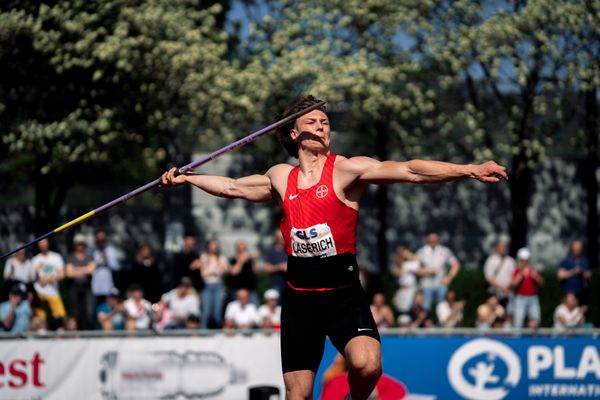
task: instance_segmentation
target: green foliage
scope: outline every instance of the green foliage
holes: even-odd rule
[[[193,0],[139,2],[123,0],[107,2],[63,1],[49,3],[19,2],[0,14],[0,62],[2,66],[0,104],[2,140],[7,149],[12,168],[39,169],[42,175],[62,174],[82,165],[95,164],[111,167],[117,165],[142,171],[147,168],[156,169],[156,163],[164,160],[165,152],[161,149],[166,133],[173,130],[191,134],[200,121],[213,120],[224,114],[222,103],[227,101],[227,84],[215,78],[228,72],[228,65],[223,59],[227,50],[225,33],[215,30],[215,16],[220,10],[219,5],[204,10]]]
[[[71,185],[93,181],[111,182],[118,176],[120,181],[146,181],[154,177],[177,155],[200,145],[209,147],[220,141],[232,139],[232,126],[240,125],[240,118],[254,108],[245,95],[240,97],[235,64],[228,59],[228,36],[217,23],[223,18],[223,7],[219,2],[194,0],[158,0],[148,1],[122,0],[99,2],[76,0],[45,2],[30,1],[14,2],[0,10],[0,89],[0,174],[5,182],[25,181],[34,184],[36,196],[36,232],[54,227],[56,217]]]

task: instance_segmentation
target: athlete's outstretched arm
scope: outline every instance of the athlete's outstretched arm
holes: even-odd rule
[[[162,185],[168,187],[173,187],[188,183],[197,187],[212,195],[225,198],[238,198],[256,202],[265,202],[273,199],[273,192],[270,178],[266,175],[253,175],[236,179],[227,177],[202,175],[188,173],[186,174],[175,176],[177,169],[173,168],[162,175]]]
[[[404,162],[386,161],[381,162],[368,157],[353,157],[342,162],[340,166],[342,171],[355,175],[355,179],[364,183],[398,183],[402,182],[415,183],[442,183],[472,178],[487,183],[496,183],[503,179],[508,179],[505,168],[491,161],[476,165],[470,164],[456,164],[438,161],[420,160],[413,160]]]

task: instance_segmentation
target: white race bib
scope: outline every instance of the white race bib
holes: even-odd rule
[[[293,256],[300,257],[327,257],[337,255],[334,239],[330,229],[327,224],[319,224],[303,229],[297,229],[292,227],[291,234],[291,243]]]

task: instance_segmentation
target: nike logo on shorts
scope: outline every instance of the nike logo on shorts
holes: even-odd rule
[[[292,200],[299,196],[299,194],[292,195],[290,194],[289,196],[289,200]]]
[[[365,331],[371,331],[374,329],[368,328],[358,328],[358,332]]]

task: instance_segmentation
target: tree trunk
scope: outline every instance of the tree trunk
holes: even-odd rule
[[[532,171],[529,163],[532,159],[527,154],[524,141],[531,138],[533,129],[530,125],[530,117],[532,109],[533,96],[530,89],[526,88],[522,91],[523,107],[523,111],[516,134],[518,142],[512,145],[517,146],[519,150],[512,160],[512,172],[509,182],[512,218],[510,226],[510,253],[515,255],[519,248],[526,246],[527,242],[528,226],[527,212],[529,207],[530,199],[530,188],[532,180]]]
[[[598,239],[599,231],[598,210],[597,206],[598,202],[598,183],[596,177],[596,173],[598,166],[598,106],[596,88],[593,88],[585,93],[585,124],[586,146],[587,152],[584,165],[584,183],[587,193],[587,227],[588,257],[592,268],[598,268]]]
[[[63,206],[68,191],[71,186],[70,181],[63,176],[56,177],[49,175],[42,175],[38,168],[34,177],[35,203],[35,212],[33,224],[34,236],[39,236],[57,228],[59,223],[58,219],[61,207]]]
[[[527,242],[528,223],[527,214],[530,196],[529,191],[532,177],[531,170],[527,164],[527,157],[521,153],[513,159],[512,166],[512,173],[509,181],[509,185],[511,196],[511,204],[512,220],[510,226],[510,253],[515,255],[519,248],[524,247]]]
[[[379,264],[379,269],[383,272],[387,270],[388,266],[388,246],[386,233],[388,228],[388,185],[379,185],[377,190],[376,201],[376,206],[378,211],[379,223],[379,228],[377,234],[377,248]],[[376,153],[378,158],[383,161],[388,159],[387,142],[387,123],[384,121],[378,121],[376,124]]]

